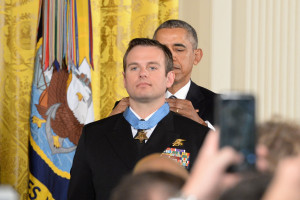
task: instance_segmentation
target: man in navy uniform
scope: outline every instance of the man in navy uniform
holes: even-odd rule
[[[68,195],[68,199],[108,199],[112,190],[118,183],[123,176],[131,172],[138,160],[152,153],[161,153],[169,156],[176,160],[189,170],[192,166],[199,150],[208,131],[208,128],[192,120],[177,114],[171,111],[169,105],[165,99],[165,91],[173,84],[175,76],[173,69],[173,65],[172,54],[168,48],[155,40],[142,38],[138,38],[131,41],[123,59],[124,77],[124,85],[129,95],[129,104],[124,113],[120,113],[104,119],[85,125],[76,151],[71,172],[71,176]]]

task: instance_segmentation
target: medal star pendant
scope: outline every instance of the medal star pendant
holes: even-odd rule
[[[148,136],[147,138],[146,133],[144,130],[140,130],[138,133],[138,135],[133,139],[136,139],[140,141],[141,144],[144,140],[148,140]]]

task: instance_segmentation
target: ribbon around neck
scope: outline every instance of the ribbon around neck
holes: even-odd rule
[[[151,116],[149,120],[145,121],[139,120],[131,110],[130,110],[128,106],[123,114],[124,117],[131,125],[133,127],[136,129],[150,129],[157,125],[169,112],[169,104],[166,102]]]

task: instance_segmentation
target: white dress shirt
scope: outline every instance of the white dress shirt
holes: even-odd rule
[[[189,90],[191,83],[191,79],[189,82],[174,94],[170,93],[167,89],[165,96],[167,97],[165,98],[168,98],[173,95],[174,96],[178,99],[186,99],[187,94]]]

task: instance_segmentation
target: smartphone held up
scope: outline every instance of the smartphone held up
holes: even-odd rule
[[[220,148],[226,146],[230,146],[243,155],[244,158],[242,163],[238,165],[231,166],[228,170],[230,172],[236,172],[254,170],[255,168],[255,162],[256,158],[255,153],[255,145],[256,141],[255,134],[256,136],[255,129],[256,125],[255,120],[255,100],[254,96],[250,94],[240,93],[224,93],[218,95],[215,102],[216,110],[215,108],[216,124],[220,131]]]

